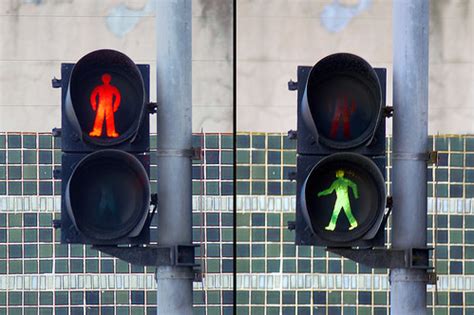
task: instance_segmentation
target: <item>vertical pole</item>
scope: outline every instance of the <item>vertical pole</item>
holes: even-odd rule
[[[156,4],[156,38],[157,52],[156,56],[157,82],[157,127],[158,141],[157,145],[158,219],[158,244],[167,246],[192,244],[192,187],[191,158],[190,153],[192,148],[191,55],[191,0],[158,0]],[[164,266],[157,268],[157,314],[168,315],[191,315],[193,306],[193,270],[189,267]]]
[[[428,149],[427,115],[428,111],[428,76],[429,28],[429,0],[398,0],[393,2],[393,102],[394,106],[393,129],[393,198],[394,202],[392,232],[392,246],[396,249],[406,249],[416,247],[426,247],[427,243],[427,165],[424,157]],[[420,270],[396,268],[391,270],[390,278],[391,284],[391,314],[398,315],[426,314],[426,291],[427,279],[426,270]]]

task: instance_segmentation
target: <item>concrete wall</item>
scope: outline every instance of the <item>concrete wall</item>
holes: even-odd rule
[[[343,51],[359,54],[374,66],[388,68],[388,104],[391,104],[392,21],[391,0],[238,0],[238,129],[244,131],[284,131],[296,128],[296,93],[287,91],[287,80],[296,78],[296,65],[312,65],[327,54]],[[89,51],[101,48],[117,49],[127,54],[137,63],[150,63],[154,70],[155,45],[154,0],[12,0],[0,2],[0,131],[49,131],[52,127],[60,125],[60,92],[51,88],[50,79],[60,76],[60,62],[74,62]],[[429,133],[474,133],[474,0],[435,0],[431,2],[430,51],[430,94]],[[232,128],[232,0],[193,0],[193,130],[230,132]],[[155,98],[155,74],[152,69],[151,98]]]

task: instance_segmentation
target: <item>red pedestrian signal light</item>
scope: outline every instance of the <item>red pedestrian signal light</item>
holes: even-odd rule
[[[312,67],[298,66],[297,196],[296,221],[296,244],[338,247],[367,246],[376,246],[384,244],[383,225],[386,203],[385,180],[385,122],[382,118],[383,109],[385,102],[385,69],[373,69],[364,59],[352,54],[340,53],[324,57]]]
[[[111,84],[111,75],[105,72],[101,77],[103,84],[96,86],[91,94],[90,101],[92,108],[96,114],[93,127],[89,134],[90,137],[101,137],[102,135],[104,120],[105,118],[106,132],[106,136],[110,138],[116,138],[120,135],[116,131],[114,114],[119,109],[121,98],[121,93],[116,87]]]
[[[146,95],[144,87],[143,77],[140,70],[130,58],[120,52],[112,50],[97,50],[84,56],[73,66],[68,85],[66,100],[66,113],[73,126],[75,134],[86,143],[102,146],[114,146],[125,142],[134,140],[144,116]]]

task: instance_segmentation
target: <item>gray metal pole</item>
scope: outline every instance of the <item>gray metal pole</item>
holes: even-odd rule
[[[406,249],[416,247],[427,247],[427,167],[425,156],[428,149],[428,130],[427,126],[428,110],[428,63],[429,41],[429,0],[395,0],[393,4],[393,101],[395,112],[393,118],[393,198],[394,202],[392,232],[392,246],[396,249]],[[390,277],[391,285],[391,313],[397,315],[426,314],[426,270],[392,269]]]
[[[157,156],[158,174],[157,178],[158,184],[158,244],[163,245],[192,244],[192,187],[191,158],[189,154],[192,147],[192,107],[191,60],[192,50],[191,33],[192,29],[191,0],[158,0],[156,4],[156,34],[157,56],[156,62],[157,74],[157,98],[158,108],[157,117],[158,151]],[[157,314],[170,315],[183,315],[192,314],[193,304],[193,273],[190,267],[157,267]]]

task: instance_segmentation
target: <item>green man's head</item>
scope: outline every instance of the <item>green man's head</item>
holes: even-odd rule
[[[343,177],[344,175],[344,171],[342,170],[337,170],[336,173],[336,177],[339,178]]]

